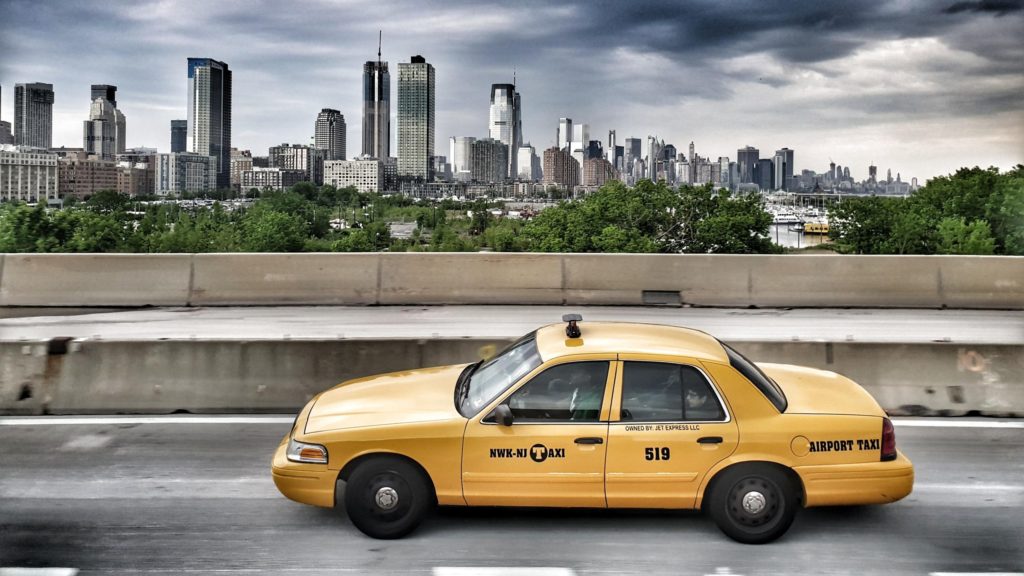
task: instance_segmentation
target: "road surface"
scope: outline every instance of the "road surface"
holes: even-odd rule
[[[897,420],[898,445],[916,463],[917,479],[913,495],[889,506],[803,510],[785,537],[769,546],[745,546],[727,539],[709,520],[696,513],[586,510],[443,509],[403,541],[377,541],[360,534],[341,512],[292,503],[277,493],[269,474],[270,455],[292,421],[285,416],[205,416],[0,418],[0,575],[115,574],[266,575],[413,574],[437,576],[555,576],[625,574],[647,575],[912,574],[1024,572],[1024,422],[969,419]],[[68,568],[62,572],[15,572],[15,568]]]

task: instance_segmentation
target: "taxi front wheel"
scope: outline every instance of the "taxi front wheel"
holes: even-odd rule
[[[774,467],[765,465],[746,465],[727,470],[714,484],[709,503],[708,511],[721,530],[728,536],[741,543],[758,544],[771,542],[786,532],[792,523],[797,509],[797,499],[792,481],[785,473]]]
[[[409,462],[397,458],[381,457],[367,461],[354,470],[346,483],[344,499],[347,513],[354,525],[366,535],[380,539],[402,538],[416,528],[429,512],[434,502],[427,480],[421,471]]]

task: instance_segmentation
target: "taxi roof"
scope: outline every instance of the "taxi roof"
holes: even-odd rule
[[[566,336],[566,323],[553,324],[538,329],[536,333],[536,343],[541,356],[546,361],[560,356],[580,354],[654,354],[680,356],[725,363],[729,362],[726,351],[717,339],[701,331],[673,326],[635,323],[582,321],[578,324],[582,334],[580,338],[571,339]]]

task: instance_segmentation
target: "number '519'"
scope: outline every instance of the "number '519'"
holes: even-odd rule
[[[656,460],[670,460],[670,451],[669,447],[647,447],[645,450],[645,459],[649,461]]]

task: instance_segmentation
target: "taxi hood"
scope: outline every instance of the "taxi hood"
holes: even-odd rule
[[[427,422],[445,420],[461,416],[454,407],[454,391],[457,379],[466,364],[388,373],[344,382],[321,394],[316,400],[305,425],[305,434],[348,428]]]
[[[803,414],[839,414],[876,416],[885,417],[886,413],[865,389],[852,380],[834,372],[793,365],[765,363],[756,364],[782,388],[788,402],[786,413]]]

